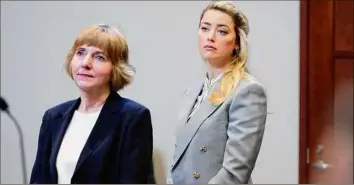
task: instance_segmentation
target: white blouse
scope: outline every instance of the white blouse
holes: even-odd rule
[[[198,97],[190,114],[187,120],[187,123],[189,120],[193,115],[199,107],[200,105],[205,99],[208,95],[211,88],[214,84],[220,80],[223,75],[223,73],[219,73],[218,75],[211,79],[208,78],[208,75],[206,75],[206,79],[205,79],[202,91]]]
[[[58,184],[71,184],[71,179],[76,167],[79,158],[82,150],[96,122],[98,117],[101,110],[91,113],[82,113],[76,110],[71,121],[63,138],[58,154],[56,164],[58,175]]]

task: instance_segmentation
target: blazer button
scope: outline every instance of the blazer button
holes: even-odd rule
[[[205,146],[201,146],[200,149],[202,152],[206,152],[207,151],[207,147]]]
[[[193,175],[194,178],[198,179],[200,176],[201,175],[197,172],[194,172]]]

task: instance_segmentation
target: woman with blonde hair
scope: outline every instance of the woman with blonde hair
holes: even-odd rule
[[[265,127],[267,112],[267,101],[264,88],[259,81],[248,73],[245,66],[248,54],[247,49],[248,45],[247,38],[249,31],[248,21],[245,15],[238,10],[230,1],[217,1],[210,4],[202,13],[200,20],[198,35],[199,50],[208,68],[205,81],[186,91],[185,96],[185,105],[177,134],[174,156],[167,183],[182,184],[207,183],[216,184],[240,184],[251,183],[251,177],[261,145]]]
[[[75,41],[66,58],[66,71],[73,80],[78,88],[81,96],[76,99],[62,103],[46,111],[43,117],[39,135],[37,153],[30,180],[30,184],[69,184],[73,183],[94,184],[101,184],[105,183],[114,184],[122,183],[129,184],[135,184],[148,183],[152,175],[153,132],[149,109],[134,101],[120,96],[117,92],[131,83],[134,70],[127,60],[129,55],[127,42],[123,36],[118,30],[107,25],[94,25],[83,29]]]

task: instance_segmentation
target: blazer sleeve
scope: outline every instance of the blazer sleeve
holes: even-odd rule
[[[209,184],[247,184],[249,181],[259,153],[264,133],[267,113],[267,102],[265,93],[263,89],[260,85],[254,83],[243,87],[235,96],[234,96],[229,108],[229,124],[227,133],[228,137],[224,154],[223,166],[213,178],[209,182]]]
[[[42,123],[40,129],[38,140],[37,152],[30,179],[30,184],[47,184],[52,183],[51,180],[50,170],[49,165],[49,160],[51,153],[51,133],[49,124],[50,124],[49,114],[47,110],[42,118]]]
[[[130,124],[132,125],[129,129],[127,135],[127,141],[124,148],[122,161],[123,165],[122,164],[120,183],[131,184],[143,184],[150,183],[154,181],[153,172],[153,132],[150,112],[147,108],[143,108],[138,111],[133,120]]]

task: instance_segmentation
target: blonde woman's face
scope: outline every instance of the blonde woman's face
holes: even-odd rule
[[[205,12],[205,13],[200,23],[199,31],[198,32],[198,36],[199,50],[203,58],[207,61],[212,65],[216,67],[221,67],[226,66],[232,57],[233,52],[236,47],[236,34],[234,28],[234,24],[232,18],[227,14],[217,10],[209,10]]]
[[[74,80],[76,84],[80,89],[85,91],[92,90],[98,90],[101,88],[109,88],[110,84],[110,80],[112,71],[112,64],[104,54],[101,49],[93,46],[83,45],[77,49],[74,55],[71,63],[71,67]]]

